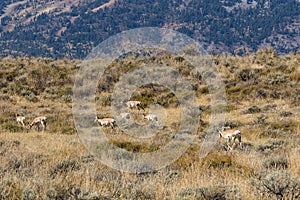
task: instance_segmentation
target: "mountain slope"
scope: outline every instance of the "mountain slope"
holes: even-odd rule
[[[164,27],[171,28],[188,35],[202,42],[210,53],[217,53],[226,52],[243,54],[249,51],[255,51],[259,48],[271,46],[279,53],[287,53],[293,51],[299,52],[300,40],[299,32],[300,20],[300,2],[295,0],[282,1],[242,0],[227,1],[209,0],[159,0],[146,0],[142,2],[135,0],[93,0],[87,1],[81,0],[69,0],[59,1],[55,0],[41,1],[12,1],[5,0],[0,4],[1,14],[1,27],[0,56],[12,55],[17,56],[29,55],[34,56],[41,56],[57,58],[65,57],[74,58],[84,58],[90,51],[94,47],[102,41],[117,33],[134,28],[151,26],[152,27]]]

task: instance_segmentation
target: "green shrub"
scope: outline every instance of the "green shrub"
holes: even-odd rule
[[[90,155],[85,155],[80,157],[80,161],[84,163],[89,163],[94,161],[95,159],[93,155],[89,154]]]
[[[0,100],[6,101],[10,100],[10,95],[6,94],[0,94]]]
[[[148,200],[146,199],[150,200],[155,199],[155,191],[149,190],[151,189],[138,188],[132,187],[134,188],[131,188],[130,192],[126,193],[125,195],[125,199],[131,199],[144,200]]]
[[[21,199],[23,191],[23,189],[20,183],[15,180],[11,180],[13,179],[11,178],[7,179],[1,179],[1,187],[3,188],[0,188],[0,199]],[[6,187],[3,187],[4,186]]]
[[[293,115],[293,113],[289,111],[281,111],[279,114],[280,117],[288,117],[292,115]]]
[[[63,160],[57,164],[53,167],[52,168],[49,173],[50,173],[50,176],[54,178],[56,175],[60,174],[64,174],[69,172],[70,171],[78,170],[80,169],[80,165],[74,160]]]
[[[122,141],[113,141],[113,144],[120,148],[125,149],[128,151],[133,152],[151,152],[155,151],[159,149],[159,146],[153,144],[149,146],[137,143]]]
[[[111,104],[111,95],[109,94],[101,94],[99,95],[98,95],[95,97],[96,103],[102,106],[110,106]]]
[[[240,122],[236,121],[227,121],[224,123],[224,127],[236,128],[237,127],[241,125]]]
[[[165,107],[169,107],[173,106],[174,107],[178,106],[179,103],[177,98],[174,93],[170,93],[172,92],[168,93],[163,93],[158,96],[157,95],[156,102],[157,103]],[[149,102],[149,100],[147,104],[151,103]]]
[[[17,74],[15,71],[9,71],[11,72],[7,72],[5,75],[5,77],[8,82],[12,82],[15,78]]]
[[[287,75],[281,74],[272,74],[268,75],[268,76],[264,82],[266,83],[264,84],[273,85],[280,85],[286,83],[288,83],[286,82],[290,79],[289,78]]]
[[[276,90],[274,90],[270,92],[270,97],[274,99],[278,99],[282,97],[284,95],[282,93]]]
[[[35,190],[27,188],[23,190],[22,196],[22,200],[33,200],[37,199],[37,195]]]
[[[194,199],[205,200],[209,199],[214,200],[218,199],[219,200],[228,200],[237,199],[235,200],[241,199],[238,190],[239,189],[235,186],[219,185],[215,185],[213,186],[203,187],[195,188],[197,187],[188,188],[181,190],[177,195],[176,199],[187,199],[185,200]]]
[[[11,157],[6,167],[7,168],[10,170],[14,171],[20,169],[21,165],[21,160],[17,159],[16,157],[12,157],[12,159]]]
[[[264,125],[266,122],[267,116],[265,115],[262,115],[258,116],[256,120],[253,122],[261,125]]]
[[[261,110],[258,106],[254,105],[250,107],[244,112],[247,113],[257,113],[261,112]]]
[[[258,151],[262,151],[263,152],[271,150],[271,151],[279,149],[282,149],[285,144],[286,143],[282,140],[274,139],[273,140],[269,140],[266,144],[260,144],[257,148]]]
[[[256,96],[259,98],[266,98],[269,94],[268,90],[267,90],[263,88],[257,88],[256,91]]]
[[[3,86],[2,88],[1,86],[1,93],[5,94],[8,93],[8,88]]]
[[[246,82],[244,81],[254,80],[256,77],[254,73],[251,69],[243,69],[237,73],[237,79]]]
[[[278,57],[277,56],[276,50],[272,49],[272,47],[269,47],[265,49],[260,49],[255,53],[254,57],[254,61],[258,64],[263,64],[267,65],[272,66],[273,61],[274,63],[274,58]]]
[[[16,89],[15,92],[21,95],[22,96],[26,96],[24,97],[31,95],[38,95],[38,92],[34,89],[36,88],[31,87],[24,85],[26,86],[21,86]]]
[[[275,130],[288,131],[292,131],[297,128],[299,124],[298,123],[297,121],[290,120],[288,121],[275,121],[269,122],[270,128],[271,129]]]
[[[38,97],[34,94],[33,93],[29,94],[31,95],[25,96],[26,99],[30,101],[35,103],[39,101]]]
[[[278,170],[276,171],[266,172],[266,171],[258,173],[251,180],[250,178],[250,183],[256,188],[256,192],[259,196],[268,198],[283,199],[299,199],[300,197],[300,181],[295,177],[291,175],[288,171],[284,170]]]
[[[58,199],[68,199],[87,200],[108,200],[109,198],[101,194],[94,192],[86,191],[74,185],[70,185],[66,186],[59,185],[52,188],[47,189],[44,195],[43,194],[43,199],[47,200]]]
[[[203,87],[199,87],[198,90],[199,95],[200,95],[203,94],[201,95],[205,94],[209,94],[209,90],[207,86],[201,86]]]
[[[209,168],[221,168],[228,167],[232,166],[233,162],[231,156],[225,154],[221,154],[215,153],[210,155],[205,159],[204,164],[205,165]]]
[[[57,195],[58,196],[56,191],[54,190],[56,189],[50,188],[46,190],[45,193],[44,197],[42,197],[46,200],[49,200],[56,199]]]
[[[273,156],[267,159],[263,162],[263,167],[267,169],[287,169],[288,167],[288,161],[286,157],[281,155],[279,156],[277,156],[273,157]]]
[[[66,103],[72,103],[72,95],[62,95],[62,100]]]
[[[16,125],[9,123],[3,123],[1,126],[2,129],[10,132],[21,132],[25,129],[24,128],[18,125]]]

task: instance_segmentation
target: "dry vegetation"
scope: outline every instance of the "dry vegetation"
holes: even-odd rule
[[[203,131],[209,126],[210,107],[207,87],[201,81],[193,83],[199,100],[201,115],[199,131],[195,134],[196,140],[178,160],[167,167],[153,173],[133,174],[117,171],[98,162],[88,151],[76,134],[72,114],[72,91],[75,75],[82,61],[64,59],[56,60],[41,58],[1,58],[0,63],[0,86],[0,106],[1,110],[0,121],[0,199],[250,199],[300,199],[300,160],[299,156],[300,128],[300,54],[292,54],[279,56],[271,49],[263,49],[246,57],[214,56],[214,61],[221,74],[226,87],[227,103],[226,125],[242,131],[243,146],[230,152],[226,151],[226,143],[222,138],[205,158],[199,158],[200,148],[199,144],[204,135]],[[156,150],[170,140],[172,132],[178,129],[178,104],[175,97],[163,87],[152,85],[140,89],[133,96],[144,103],[146,107],[154,102],[164,108],[166,115],[166,124],[152,140],[135,140],[122,133],[118,127],[112,130],[108,127],[106,133],[115,145],[133,152],[147,152]],[[100,80],[96,99],[98,115],[106,117],[111,115],[109,108],[111,87],[105,81],[117,82],[120,75],[141,63],[146,62],[162,63],[179,69],[188,76],[189,65],[181,58],[164,55],[160,57],[152,56],[133,61],[129,57],[113,64],[106,74],[109,78]],[[26,123],[38,115],[45,115],[49,118],[47,130],[43,133],[23,128],[17,124],[14,118],[16,112],[26,116]],[[146,123],[139,118],[137,111],[132,111],[133,117],[140,123]]]

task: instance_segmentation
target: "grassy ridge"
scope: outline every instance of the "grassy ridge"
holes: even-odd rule
[[[210,98],[205,83],[194,82],[201,113],[200,126],[193,143],[179,159],[167,167],[156,172],[143,174],[130,174],[117,171],[105,166],[90,154],[77,135],[75,130],[72,113],[72,91],[75,75],[81,63],[79,60],[55,60],[43,58],[1,58],[0,63],[1,68],[0,75],[1,79],[0,104],[1,113],[0,118],[1,125],[0,142],[0,199],[204,199],[259,199],[282,198],[291,199],[300,197],[300,161],[299,157],[300,125],[300,55],[294,54],[279,56],[271,49],[263,49],[246,57],[236,57],[221,55],[212,57],[225,83],[227,103],[226,125],[242,131],[243,147],[227,153],[225,140],[220,139],[213,150],[204,159],[198,156],[201,151],[200,145],[205,135],[203,131],[209,126],[210,108]],[[106,128],[106,134],[116,146],[134,152],[152,152],[168,143],[179,126],[179,113],[175,97],[162,87],[153,85],[142,88],[133,95],[148,106],[155,101],[165,112],[166,127],[162,127],[156,136],[149,139],[138,140],[127,135],[118,127],[114,129]],[[110,83],[118,82],[119,70],[112,69],[130,69],[141,63],[162,63],[183,70],[188,69],[188,63],[167,55],[160,57],[152,57],[135,60],[128,58],[113,64],[106,74],[112,77]],[[44,133],[25,129],[16,124],[14,117],[15,113],[26,115],[26,122],[39,115],[49,116],[48,129]],[[100,79],[96,101],[98,116],[112,116],[109,108],[111,87]],[[133,119],[145,126],[146,122],[141,120],[139,111],[132,111]],[[187,71],[183,71],[188,78],[193,78]]]

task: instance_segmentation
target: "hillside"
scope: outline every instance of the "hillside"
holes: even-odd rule
[[[206,84],[201,81],[201,77],[190,74],[191,66],[185,60],[168,54],[147,56],[134,59],[130,56],[118,60],[108,68],[109,72],[99,82],[95,100],[98,117],[112,117],[110,109],[112,85],[118,82],[120,74],[138,66],[142,63],[149,64],[162,63],[167,66],[172,66],[177,69],[195,84],[194,90],[198,98],[200,115],[198,132],[192,133],[196,138],[184,154],[177,160],[161,170],[148,173],[132,174],[112,169],[99,162],[88,150],[76,133],[72,112],[72,89],[76,74],[82,62],[78,60],[23,57],[16,58],[8,57],[0,58],[1,76],[0,105],[1,110],[0,121],[1,126],[0,133],[0,199],[7,199],[212,199],[296,199],[300,198],[300,161],[299,157],[300,113],[300,67],[300,54],[278,55],[272,48],[259,50],[245,57],[224,55],[218,55],[212,57],[225,85],[227,106],[225,126],[242,131],[242,146],[236,146],[233,151],[228,151],[225,139],[220,138],[210,153],[204,158],[199,157],[202,142],[209,126],[211,113],[210,95]],[[157,85],[150,85],[139,88],[133,96],[142,101],[147,112],[152,104],[159,104],[159,111],[165,110],[166,115],[165,126],[160,129],[155,136],[139,140],[123,133],[120,127],[104,129],[106,136],[115,145],[127,151],[138,153],[155,151],[167,144],[172,138],[172,130],[178,130],[178,111],[180,104],[176,103],[176,97]],[[28,130],[17,124],[14,117],[16,113],[26,116],[26,124],[38,115],[45,115],[49,118],[46,132],[38,132],[34,129]],[[130,110],[134,120],[143,125],[147,124],[140,118],[140,110]]]
[[[217,1],[193,0],[176,0],[172,1],[166,0],[143,1],[143,4],[135,0],[119,0],[115,1],[101,0],[80,1],[76,0],[18,1],[3,0],[0,4],[1,21],[0,34],[0,56],[38,56],[56,58],[78,58],[82,59],[100,42],[117,33],[134,28],[147,27],[161,27],[170,28],[186,34],[199,41],[206,47],[209,53],[216,53],[227,52],[240,55],[256,51],[260,48],[271,46],[280,54],[292,52],[299,52],[300,40],[299,36],[300,18],[300,2],[296,0],[283,1],[279,0],[272,1],[252,0]]]

